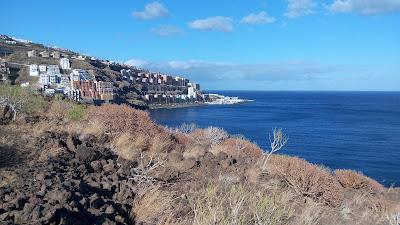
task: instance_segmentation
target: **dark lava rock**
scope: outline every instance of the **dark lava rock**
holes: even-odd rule
[[[45,132],[38,140],[37,146],[45,146],[48,140],[65,149],[62,153],[43,162],[35,161],[30,166],[23,165],[12,170],[16,175],[21,178],[5,187],[0,187],[0,224],[134,224],[129,217],[135,194],[136,187],[128,179],[130,174],[131,166],[127,163],[119,164],[115,155],[110,151],[104,148],[97,148],[94,138],[81,141],[76,137],[65,134],[59,134],[51,132]],[[72,153],[70,145],[77,148]],[[66,148],[68,138],[70,143]]]

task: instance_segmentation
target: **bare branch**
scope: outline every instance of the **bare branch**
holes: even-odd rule
[[[164,162],[166,161],[159,158],[155,159],[151,155],[149,160],[146,164],[143,153],[141,153],[140,161],[139,165],[135,168],[132,168],[131,173],[132,177],[128,179],[133,180],[139,184],[152,184],[156,182],[156,179],[150,175],[151,172],[159,167],[164,167]]]
[[[272,138],[270,133],[269,137],[271,149],[272,150],[263,155],[262,164],[262,170],[265,171],[266,169],[267,163],[270,156],[283,148],[287,143],[289,139],[286,134],[283,133],[282,129],[278,128],[274,128],[273,131]]]

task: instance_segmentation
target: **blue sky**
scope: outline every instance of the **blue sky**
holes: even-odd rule
[[[156,71],[167,72],[187,77],[202,84],[203,89],[246,90],[391,90],[400,91],[400,0],[327,0],[323,1],[311,0],[194,0],[188,1],[168,0],[150,1],[146,0],[94,1],[71,0],[67,1],[42,0],[34,1],[13,0],[3,2],[0,17],[0,33],[27,39],[37,42],[67,48],[98,57],[127,63]]]

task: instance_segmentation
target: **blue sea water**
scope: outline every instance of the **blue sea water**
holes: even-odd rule
[[[254,102],[238,105],[226,105],[173,109],[158,109],[150,112],[153,119],[158,123],[172,127],[176,127],[183,123],[195,123],[201,127],[214,126],[222,127],[231,134],[243,134],[247,138],[255,142],[264,149],[268,149],[268,135],[274,127],[283,128],[289,137],[289,143],[280,153],[300,157],[317,164],[321,164],[332,169],[345,168],[360,171],[386,185],[400,186],[400,92],[271,92],[249,91],[213,91],[221,94],[254,100]]]

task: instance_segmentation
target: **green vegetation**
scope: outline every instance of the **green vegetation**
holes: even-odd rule
[[[74,104],[66,111],[66,115],[69,120],[76,121],[83,119],[86,114],[86,107],[84,105]]]
[[[10,107],[14,114],[14,119],[17,114],[21,113],[29,115],[36,114],[42,112],[46,107],[48,103],[40,96],[35,93],[35,91],[29,88],[25,88],[18,86],[0,85],[0,102],[2,106],[6,106]]]

